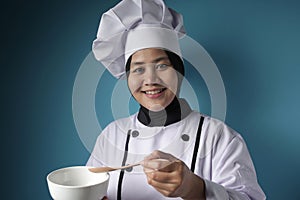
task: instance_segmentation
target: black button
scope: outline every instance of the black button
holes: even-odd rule
[[[189,135],[185,134],[184,133],[181,137],[183,141],[189,141]]]
[[[139,136],[139,132],[135,130],[132,132],[132,137],[138,137]]]

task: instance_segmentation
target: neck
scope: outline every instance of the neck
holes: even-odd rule
[[[151,111],[141,105],[138,115],[138,120],[145,125],[150,127],[159,126],[167,126],[171,124],[175,123],[181,120],[187,116],[192,111],[187,102],[183,99],[178,99],[175,97],[171,103],[164,109],[160,111],[157,112]]]

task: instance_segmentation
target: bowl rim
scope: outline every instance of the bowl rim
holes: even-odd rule
[[[106,176],[105,180],[101,182],[93,184],[89,184],[77,186],[64,185],[56,183],[50,180],[50,176],[59,171],[65,170],[68,169],[85,168],[94,168],[91,166],[68,166],[70,167],[65,167],[54,170],[49,173],[48,174],[46,178],[49,186],[49,182],[50,183],[53,185],[57,186],[61,188],[68,188],[70,189],[75,188],[73,189],[80,188],[84,188],[91,187],[102,184],[108,181],[110,177],[110,174],[106,172],[101,173],[101,174],[105,174]],[[92,171],[91,173],[93,173]],[[100,174],[99,172],[98,174]]]

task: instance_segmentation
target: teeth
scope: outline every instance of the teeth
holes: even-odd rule
[[[152,95],[160,93],[162,90],[162,89],[158,90],[146,91],[144,92],[147,94]]]

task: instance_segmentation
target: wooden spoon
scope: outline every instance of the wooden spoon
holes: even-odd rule
[[[89,168],[89,172],[90,171],[94,173],[97,173],[108,172],[117,170],[130,168],[136,166],[140,165],[140,163],[136,163],[134,164],[129,165],[118,167],[101,167]]]

